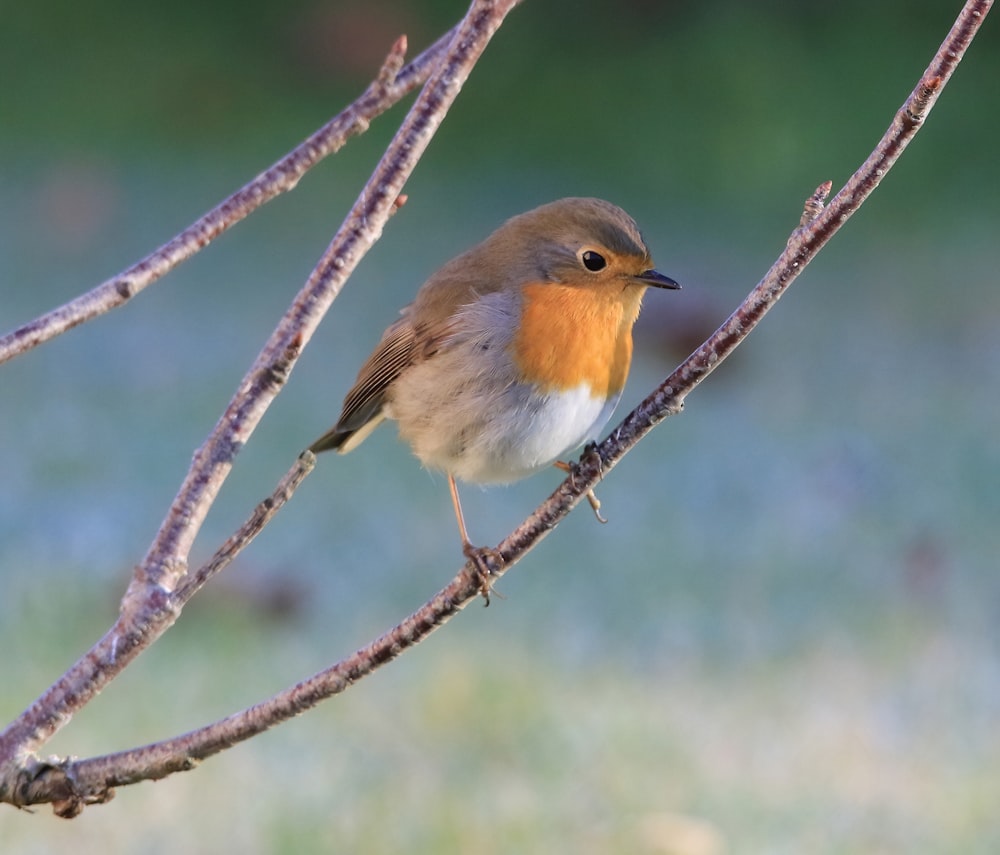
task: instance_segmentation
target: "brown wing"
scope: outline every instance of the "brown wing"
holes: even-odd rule
[[[403,317],[387,329],[378,346],[361,368],[354,385],[345,397],[341,414],[336,425],[309,447],[315,453],[330,449],[346,452],[358,445],[384,418],[382,410],[387,389],[407,365],[411,364],[416,351],[417,337],[409,317]]]
[[[430,357],[447,343],[454,330],[454,313],[457,307],[473,298],[480,289],[470,284],[482,277],[469,277],[470,268],[453,261],[445,266],[421,287],[414,302],[403,310],[403,316],[386,330],[379,344],[360,370],[354,385],[345,398],[340,418],[335,426],[309,447],[313,453],[333,448],[342,453],[350,451],[363,441],[385,417],[384,410],[385,396],[390,386],[408,366]],[[476,273],[477,269],[474,264],[470,272]]]

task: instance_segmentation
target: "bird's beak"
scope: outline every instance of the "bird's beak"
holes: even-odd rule
[[[681,287],[677,282],[654,269],[650,269],[639,274],[633,277],[634,281],[640,284],[665,289],[680,289]]]

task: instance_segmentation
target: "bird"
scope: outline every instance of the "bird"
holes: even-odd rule
[[[337,423],[308,448],[313,454],[332,449],[344,454],[358,447],[385,419],[396,421],[399,435],[425,467],[446,474],[464,553],[481,577],[483,595],[489,604],[489,576],[499,557],[494,550],[471,544],[455,481],[488,485],[514,482],[550,465],[574,471],[561,457],[580,447],[592,447],[621,398],[633,355],[632,331],[646,288],[679,289],[678,282],[654,269],[651,254],[634,219],[620,207],[598,198],[571,197],[554,201],[508,219],[484,240],[446,263],[426,280],[399,318],[387,328],[346,395]],[[599,505],[590,493],[596,514]]]

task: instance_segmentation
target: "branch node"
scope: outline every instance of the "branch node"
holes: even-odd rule
[[[376,77],[376,85],[383,90],[388,90],[396,81],[397,77],[403,66],[408,45],[407,38],[403,33],[393,44]]]
[[[804,227],[808,225],[820,215],[824,209],[824,203],[828,197],[832,189],[832,181],[829,180],[822,183],[810,197],[806,200],[800,222],[800,227]]]
[[[267,382],[274,387],[279,388],[285,385],[300,354],[304,341],[303,331],[298,330],[283,350],[262,372],[267,377]]]
[[[54,756],[44,760],[35,759],[26,763],[15,786],[12,802],[17,808],[50,800],[55,814],[62,818],[70,819],[79,815],[87,805],[107,803],[115,796],[114,788],[102,784],[95,788],[82,788],[73,776],[73,757],[62,758]]]
[[[922,79],[915,92],[906,110],[906,114],[909,120],[916,124],[921,123],[929,109],[932,101],[937,95],[943,84],[942,76],[934,75]]]
[[[131,299],[137,291],[131,278],[126,275],[118,278],[114,280],[114,288],[119,297],[124,301]]]

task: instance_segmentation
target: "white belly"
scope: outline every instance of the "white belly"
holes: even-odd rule
[[[586,385],[560,393],[541,395],[533,388],[515,383],[492,389],[486,395],[482,387],[469,395],[459,391],[448,398],[429,401],[422,395],[419,417],[397,398],[386,414],[398,420],[400,434],[425,466],[445,471],[462,480],[477,483],[506,483],[518,480],[566,455],[587,442],[596,440],[618,402],[594,397]],[[475,399],[475,406],[470,406],[470,397]]]
[[[618,401],[618,397],[609,401],[594,397],[586,384],[560,393],[550,393],[537,404],[533,418],[510,426],[503,432],[509,439],[495,437],[494,441],[504,468],[518,470],[525,474],[550,464],[588,442],[597,440],[600,432],[608,421]],[[487,476],[479,480],[512,480],[499,477],[495,478]],[[489,461],[484,461],[484,469],[489,469]]]

